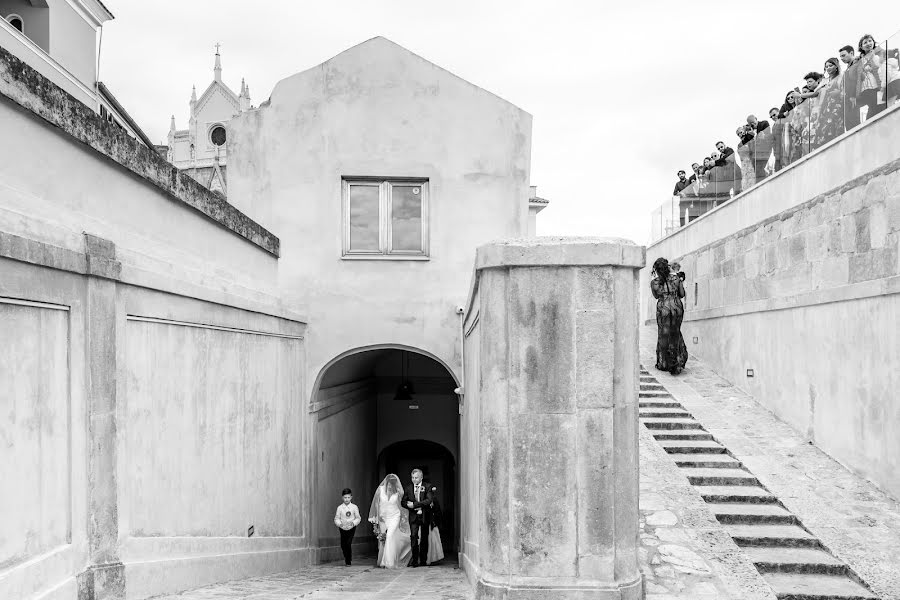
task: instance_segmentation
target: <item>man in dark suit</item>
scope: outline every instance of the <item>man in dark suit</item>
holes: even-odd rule
[[[427,554],[431,504],[426,497],[426,486],[423,482],[423,472],[419,469],[414,469],[411,474],[412,483],[404,486],[404,494],[401,505],[409,510],[409,518],[411,545],[411,560],[407,566],[414,567],[427,565]],[[421,530],[421,544],[419,538]]]
[[[844,118],[845,130],[849,130],[860,124],[860,118],[859,107],[857,103],[859,67],[859,63],[856,59],[854,50],[852,46],[848,45],[841,48],[839,52],[840,59],[846,66],[843,76],[843,85],[844,95],[843,99],[844,107]]]

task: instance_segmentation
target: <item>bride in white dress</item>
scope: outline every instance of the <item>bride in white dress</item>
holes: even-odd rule
[[[383,542],[379,541],[379,554],[377,562],[377,567],[390,568],[396,568],[405,567],[410,558],[411,546],[408,511],[401,508],[401,501],[403,494],[403,488],[398,476],[390,473],[381,483],[375,493],[369,513],[369,521],[379,526],[381,532],[386,534]]]

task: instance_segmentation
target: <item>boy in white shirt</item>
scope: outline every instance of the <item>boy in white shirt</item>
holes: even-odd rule
[[[352,503],[352,492],[348,487],[342,490],[342,496],[343,502],[337,508],[334,519],[334,523],[340,530],[340,544],[345,560],[347,566],[351,565],[351,553],[352,543],[355,533],[356,527],[361,522],[361,518],[359,514],[358,507]]]

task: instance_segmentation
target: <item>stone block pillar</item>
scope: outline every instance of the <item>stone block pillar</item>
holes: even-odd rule
[[[467,373],[467,386],[478,385],[481,405],[479,423],[479,512],[477,597],[510,600],[610,599],[627,600],[642,598],[642,579],[637,562],[638,524],[638,270],[645,264],[645,249],[623,239],[533,238],[491,244],[478,248],[476,262],[476,301],[470,310],[478,310],[481,334],[478,374]]]
[[[88,505],[89,511],[88,534],[89,566],[77,576],[78,600],[121,600],[125,598],[125,582],[124,567],[118,556],[117,439],[116,405],[117,401],[117,329],[116,284],[121,272],[121,265],[117,258],[113,242],[85,233],[86,278],[85,356],[88,365],[87,392],[89,410],[88,419]]]

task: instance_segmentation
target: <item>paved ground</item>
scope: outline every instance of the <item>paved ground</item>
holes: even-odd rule
[[[676,377],[653,370],[654,329],[642,330],[641,359],[655,377],[706,429],[726,446],[835,555],[847,563],[884,600],[900,600],[900,505],[872,484],[857,477],[809,443],[753,400],[692,357],[683,373]],[[641,566],[646,578],[647,600],[774,600],[774,595],[742,549],[736,545],[695,490],[643,425],[640,430],[641,488]],[[414,598],[418,600],[466,600],[472,597],[464,575],[452,564],[436,567],[389,571],[374,568],[371,561],[347,568],[341,565],[322,565],[296,572],[216,585],[158,599],[173,600],[249,599],[253,600]]]
[[[470,600],[471,594],[466,579],[455,563],[424,568],[389,570],[375,568],[373,559],[348,567],[340,563],[315,566],[299,572],[284,573],[210,586],[175,595],[158,597],[154,600],[291,600],[301,598],[305,600],[370,600],[383,599],[400,600],[411,598],[418,600]]]

